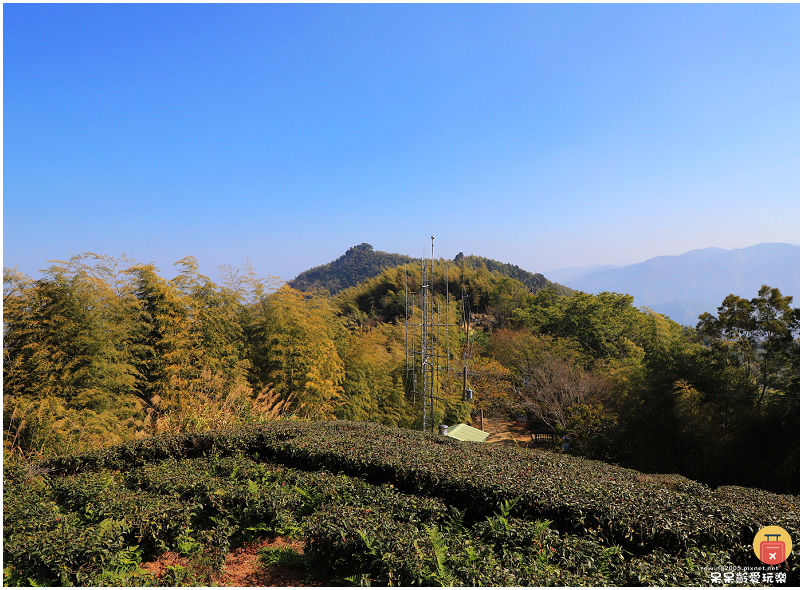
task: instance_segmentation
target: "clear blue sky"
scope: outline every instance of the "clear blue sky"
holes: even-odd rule
[[[158,264],[165,276],[173,276],[172,263],[189,254],[198,258],[203,272],[215,277],[217,264],[239,265],[247,255],[259,274],[291,279],[303,270],[331,261],[351,246],[367,241],[378,250],[420,255],[431,234],[437,234],[437,255],[451,257],[461,251],[513,263],[533,272],[594,264],[623,264],[704,247],[738,248],[769,241],[800,242],[800,5],[189,5],[5,4],[3,8],[4,54],[4,140],[3,263],[34,275],[50,261],[86,250]]]

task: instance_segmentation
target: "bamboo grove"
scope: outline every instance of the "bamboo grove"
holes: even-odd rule
[[[177,262],[175,277],[166,280],[152,264],[86,253],[53,264],[35,280],[10,268],[4,271],[4,457],[10,461],[61,455],[162,433],[195,432],[279,419],[348,420],[419,429],[419,405],[404,385],[406,286],[418,291],[420,275],[414,265],[396,267],[332,296],[325,290],[301,292],[273,278],[259,278],[249,266],[222,269],[219,285],[201,274],[192,256]],[[437,261],[432,290],[460,302],[462,293],[468,294],[471,338],[455,327],[450,340],[454,365],[467,357],[474,402],[463,402],[460,380],[443,377],[436,422],[468,422],[479,407],[488,415],[527,415],[573,437],[573,453],[654,473],[678,473],[712,485],[735,484],[798,494],[800,457],[795,438],[800,426],[800,309],[790,307],[793,298],[765,285],[752,300],[730,294],[714,314],[701,315],[696,327],[683,327],[650,310],[636,308],[629,295],[531,288],[471,257]],[[452,324],[461,325],[462,308],[451,305]]]

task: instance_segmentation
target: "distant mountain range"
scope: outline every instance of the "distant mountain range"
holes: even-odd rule
[[[706,311],[713,313],[730,292],[748,299],[755,297],[762,284],[779,288],[783,294],[795,296],[795,305],[800,303],[800,246],[781,243],[764,243],[745,248],[732,250],[713,248],[694,250],[678,256],[660,256],[629,266],[594,269],[590,268],[563,269],[548,273],[550,278],[575,289],[591,293],[606,291],[631,294],[635,305],[649,307],[684,325],[696,325],[698,315]]]
[[[574,281],[590,274],[612,269],[621,268],[620,266],[612,265],[595,265],[587,267],[572,267],[547,271],[546,270],[546,275],[550,280],[562,283],[566,281]]]

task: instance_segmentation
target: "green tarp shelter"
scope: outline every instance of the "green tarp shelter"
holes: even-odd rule
[[[454,438],[458,440],[464,441],[485,442],[489,435],[490,434],[462,423],[448,428],[446,436]]]

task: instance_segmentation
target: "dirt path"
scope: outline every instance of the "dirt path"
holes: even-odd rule
[[[268,566],[260,564],[258,552],[263,548],[271,548],[290,547],[301,553],[303,552],[303,543],[299,541],[289,541],[281,537],[270,537],[246,545],[236,549],[227,555],[222,574],[213,578],[214,585],[229,587],[295,587],[330,586],[326,581],[308,581],[304,572],[300,569],[278,565]],[[170,566],[186,566],[189,560],[175,553],[167,552],[152,562],[143,563],[141,567],[149,571],[158,578],[162,577]]]
[[[259,563],[258,552],[261,548],[291,547],[300,553],[303,553],[303,543],[298,541],[289,542],[280,537],[275,537],[247,545],[237,549],[227,556],[224,572],[219,585],[238,587],[286,587],[309,586],[322,586],[327,584],[319,581],[309,582],[302,570],[278,565],[274,566],[264,566]]]
[[[526,448],[530,448],[534,446],[524,424],[519,423],[513,420],[506,420],[484,417],[483,424],[483,430],[491,434],[485,442],[508,446],[517,446]],[[474,420],[472,426],[478,428],[480,425],[480,417]]]

